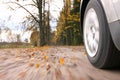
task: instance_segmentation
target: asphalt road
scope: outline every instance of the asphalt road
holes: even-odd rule
[[[71,47],[64,47],[60,46],[62,47],[50,47],[36,48],[18,49],[1,49],[0,52],[0,80],[120,80],[120,69],[116,69],[106,70],[98,69],[92,66],[89,62],[86,56],[85,51],[83,46]]]

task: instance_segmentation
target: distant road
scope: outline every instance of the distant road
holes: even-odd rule
[[[35,48],[17,49],[0,49],[0,80],[120,80],[120,69],[118,69],[106,70],[98,69],[92,66],[87,59],[84,48],[83,46],[71,47],[67,47],[60,46],[62,47],[51,47]]]

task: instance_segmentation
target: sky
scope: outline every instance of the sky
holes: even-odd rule
[[[31,33],[30,31],[26,32],[23,34],[23,28],[21,22],[23,22],[23,18],[27,15],[29,14],[23,9],[15,9],[15,8],[16,6],[17,5],[9,4],[9,6],[11,6],[13,8],[16,10],[12,10],[8,7],[8,4],[6,4],[6,2],[11,1],[16,1],[14,0],[0,0],[0,11],[1,9],[0,14],[0,21],[1,25],[0,23],[0,28],[4,28],[2,27],[3,25],[6,26],[12,30],[12,35],[14,36],[16,34],[20,34],[22,36],[21,39],[22,43],[25,39],[28,39],[30,43],[29,37],[30,38]],[[51,0],[50,9],[51,16],[55,18],[58,18],[59,14],[59,13],[62,9],[63,5],[63,0]],[[5,34],[3,30],[3,33],[0,34],[0,40],[1,38],[4,43],[4,41],[6,42],[12,42],[12,40],[10,41],[8,38],[9,34],[7,33]],[[56,28],[55,28],[57,24],[55,23],[57,22],[53,22],[51,21],[50,23],[52,30],[56,30]],[[36,14],[37,10],[38,9],[28,6],[30,7],[25,7],[32,12],[35,12]],[[22,4],[31,3],[31,0],[27,0],[23,2],[22,0],[19,0],[19,3]],[[14,38],[15,40],[13,41],[16,41],[16,38]]]

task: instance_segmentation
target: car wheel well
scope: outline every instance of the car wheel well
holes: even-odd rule
[[[81,11],[81,24],[82,34],[83,32],[83,27],[84,15],[87,5],[90,0],[83,0]]]

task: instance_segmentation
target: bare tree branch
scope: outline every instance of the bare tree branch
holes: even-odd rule
[[[38,6],[34,4],[26,4],[21,6],[33,6],[37,8],[38,8]]]
[[[16,9],[12,8],[9,4],[8,7],[9,5],[9,9],[14,10]]]
[[[30,11],[20,4],[16,2],[7,2],[10,3],[15,4],[22,8],[32,16],[35,21],[39,23],[39,19],[38,21],[37,19]]]
[[[34,4],[37,4],[35,0],[32,0]]]

